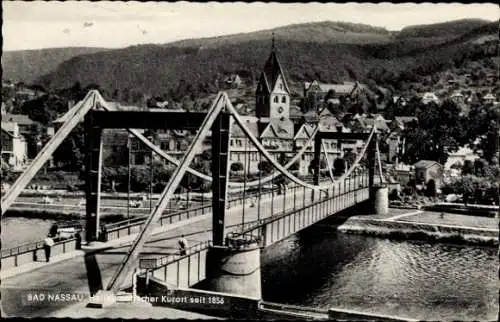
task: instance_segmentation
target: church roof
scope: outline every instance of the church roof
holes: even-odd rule
[[[282,75],[283,82],[287,91],[290,92],[279,60],[275,50],[273,49],[268,59],[265,64],[261,75],[264,79],[267,86],[267,89],[270,93],[274,88],[279,75]]]

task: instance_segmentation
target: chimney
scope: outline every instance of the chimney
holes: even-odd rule
[[[68,111],[72,109],[75,104],[74,100],[68,100]]]

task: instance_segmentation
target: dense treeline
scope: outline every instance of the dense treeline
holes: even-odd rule
[[[221,44],[217,46],[182,47],[154,45],[134,46],[122,49],[75,57],[61,64],[57,70],[40,78],[38,82],[46,87],[55,88],[70,87],[76,80],[85,85],[93,83],[100,84],[101,88],[109,93],[120,92],[139,93],[133,101],[137,101],[140,95],[173,97],[189,95],[190,92],[211,92],[217,89],[218,83],[228,73],[239,73],[250,85],[256,81],[265,60],[269,56],[270,44],[269,39],[248,40],[232,44]],[[472,44],[471,41],[483,35],[496,34],[496,24],[490,24],[481,28],[481,33],[472,31],[462,36],[458,35],[442,37],[438,42],[433,38],[421,37],[417,39],[406,38],[376,43],[360,44],[311,41],[281,40],[278,45],[278,52],[290,82],[316,79],[323,82],[332,82],[353,79],[364,81],[371,79],[382,85],[391,85],[397,87],[401,82],[416,81],[420,77],[472,60],[477,60],[483,57],[496,57],[497,42],[491,42]],[[178,88],[183,83],[192,85],[191,91],[187,90],[179,94]]]
[[[455,152],[462,146],[467,145],[475,151],[480,153],[487,162],[493,162],[497,156],[499,144],[499,130],[500,110],[496,105],[479,103],[471,104],[470,113],[464,113],[452,100],[446,100],[440,104],[431,103],[425,104],[416,99],[403,106],[391,105],[388,112],[395,116],[418,116],[418,122],[408,123],[402,135],[405,139],[405,146],[404,153],[400,155],[400,160],[408,164],[412,164],[421,159],[433,160],[445,164],[449,153]]]

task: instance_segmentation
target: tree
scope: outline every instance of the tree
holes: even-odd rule
[[[477,176],[481,177],[486,175],[487,167],[488,169],[488,164],[486,160],[482,159],[476,159],[475,161],[474,159],[473,167],[474,171],[473,173]]]
[[[357,154],[352,151],[348,151],[344,156],[344,160],[346,161],[347,165],[348,169],[349,168],[353,165],[355,161],[357,156],[355,155]]]
[[[273,167],[271,163],[266,160],[262,160],[258,165],[258,167],[259,171],[264,172],[262,173],[268,174],[272,172],[273,171]]]
[[[467,120],[461,116],[461,111],[453,101],[445,101],[440,107],[433,103],[423,104],[419,102],[416,106],[417,114],[419,118],[418,123],[408,124],[403,132],[403,136],[405,139],[405,146],[404,153],[400,153],[399,157],[404,163],[412,164],[421,159],[433,160],[442,164],[446,163],[448,154],[457,151],[459,147],[465,143],[466,139],[466,134]]]
[[[484,159],[489,162],[491,161],[498,151],[500,127],[499,128],[500,113],[500,109],[494,106],[484,106],[480,104],[473,104],[467,117],[468,119],[466,131],[467,142],[474,151],[482,151]]]
[[[315,158],[313,158],[310,163],[308,169],[309,173],[314,173],[314,172],[318,166],[318,160]],[[323,169],[325,169],[327,166],[326,161],[324,158],[320,158],[319,165],[320,170]]]
[[[231,164],[230,169],[232,171],[242,171],[244,168],[242,163],[240,162],[235,162]]]
[[[346,163],[345,159],[341,158],[336,158],[333,165],[334,167],[334,174],[337,175],[341,175],[345,173],[346,167]]]
[[[436,195],[436,185],[434,180],[432,179],[428,181],[426,189],[426,196],[431,197],[435,197]]]
[[[465,175],[470,175],[474,174],[474,165],[472,161],[470,160],[465,160],[463,165],[462,168],[462,174]]]

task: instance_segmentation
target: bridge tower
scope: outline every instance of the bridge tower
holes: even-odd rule
[[[370,211],[380,215],[387,214],[389,209],[388,190],[387,185],[383,181],[382,169],[379,150],[378,147],[378,137],[375,132],[369,144],[368,151],[369,173],[370,209],[371,207]],[[375,185],[375,174],[377,165],[376,163],[378,160],[378,166],[380,181],[378,185]]]
[[[229,173],[228,163],[229,159],[230,121],[230,114],[221,113],[212,127],[212,174],[213,178],[212,185],[213,197],[212,201],[213,217],[213,244],[207,252],[206,271],[207,286],[213,291],[242,295],[261,299],[260,247],[257,238],[234,238],[230,236],[224,239],[224,224],[226,212],[227,189]]]

